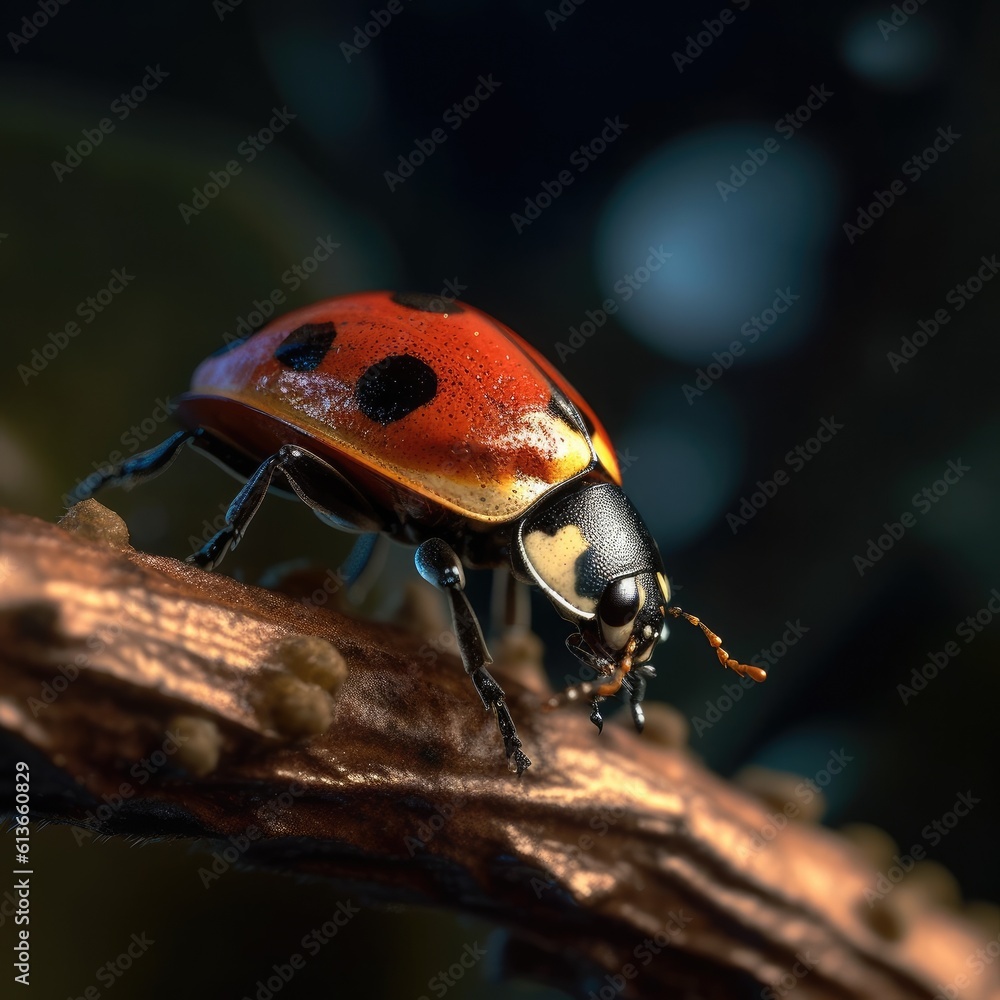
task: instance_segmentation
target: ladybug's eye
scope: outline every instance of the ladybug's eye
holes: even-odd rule
[[[639,591],[634,577],[628,577],[615,581],[606,588],[600,600],[599,611],[600,617],[603,623],[612,627],[623,626],[632,622],[638,613],[639,607]]]
[[[626,577],[612,583],[605,590],[600,600],[598,612],[605,641],[612,649],[620,649],[627,643],[640,607],[640,591],[635,577]]]

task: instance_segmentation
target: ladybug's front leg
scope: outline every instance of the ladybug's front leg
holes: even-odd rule
[[[520,775],[532,763],[521,749],[521,744],[502,689],[487,669],[492,660],[485,643],[480,625],[464,591],[465,580],[463,568],[457,555],[445,541],[435,538],[423,542],[416,550],[415,565],[423,578],[446,593],[449,599],[455,633],[463,663],[486,708],[493,711],[503,740],[508,765]]]

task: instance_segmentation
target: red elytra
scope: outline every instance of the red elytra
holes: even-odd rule
[[[285,443],[295,443],[350,468],[371,494],[391,492],[398,503],[401,488],[473,520],[493,523],[514,520],[551,488],[597,468],[611,481],[621,484],[620,470],[608,435],[591,408],[547,359],[504,324],[468,304],[415,295],[369,292],[325,300],[276,319],[246,341],[205,360],[194,373],[190,392],[181,398],[177,418],[185,427],[208,427],[242,451],[263,458]],[[433,397],[394,419],[374,420],[360,407],[356,388],[366,373],[393,358],[416,358],[428,367],[437,381]],[[323,328],[333,325],[330,345],[306,371],[283,365],[274,352],[291,333],[304,327]],[[553,385],[570,400],[584,420],[582,428],[550,409]],[[385,394],[401,392],[387,371]]]

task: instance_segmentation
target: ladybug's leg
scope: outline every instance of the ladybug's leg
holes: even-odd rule
[[[201,434],[200,430],[184,430],[176,433],[154,448],[133,456],[112,467],[106,472],[97,472],[83,480],[67,496],[70,505],[89,499],[99,490],[107,486],[122,486],[129,488],[144,480],[152,478],[166,469],[173,461],[182,445]]]
[[[625,686],[630,689],[629,705],[636,731],[642,733],[645,721],[641,703],[645,695],[647,679],[644,669],[640,667],[634,670],[626,679]]]
[[[493,711],[503,740],[508,765],[520,775],[531,763],[521,749],[521,743],[505,700],[504,692],[486,668],[492,661],[485,643],[480,625],[464,591],[465,579],[461,562],[449,545],[440,539],[428,539],[417,548],[415,556],[416,567],[424,579],[446,593],[449,599],[454,629],[463,663],[486,708]]]
[[[605,675],[592,681],[584,681],[570,686],[560,693],[550,697],[543,707],[551,710],[562,706],[570,702],[586,699],[590,701],[592,708],[590,719],[601,732],[603,725],[603,718],[599,709],[600,701],[615,694],[624,686],[634,694],[634,688],[629,687],[631,680],[629,676],[633,669],[632,656],[635,646],[635,639],[631,638],[622,657],[610,675]]]
[[[375,515],[357,492],[339,472],[321,459],[296,446],[283,445],[276,454],[266,459],[250,477],[227,510],[225,526],[188,560],[208,570],[219,563],[229,549],[238,544],[271,485],[276,472],[280,472],[293,491],[324,520],[340,529],[368,533],[380,527]]]
[[[600,711],[600,701],[603,700],[599,697],[594,697],[591,703],[592,710],[590,716],[590,720],[598,729],[601,733],[603,729],[603,717]]]
[[[338,570],[338,576],[350,590],[352,600],[361,601],[367,594],[374,580],[384,565],[388,541],[384,535],[372,531],[358,536],[350,552]]]
[[[247,527],[259,508],[270,485],[276,468],[281,464],[282,457],[280,452],[269,457],[250,477],[230,505],[226,513],[226,525],[186,560],[208,570],[214,568],[230,549],[238,545]]]
[[[358,490],[341,472],[321,458],[297,446],[284,445],[279,452],[281,459],[281,472],[291,488],[306,505],[324,522],[340,530],[362,534],[378,533],[383,527],[382,520]],[[369,556],[377,549],[373,546]]]

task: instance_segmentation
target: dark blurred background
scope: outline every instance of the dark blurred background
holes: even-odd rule
[[[724,774],[751,762],[816,776],[836,750],[854,758],[826,787],[830,825],[869,820],[950,868],[967,899],[997,898],[995,765],[1000,625],[984,608],[999,610],[996,368],[1000,285],[989,262],[997,252],[998,8],[985,4],[758,4],[458,3],[438,0],[339,2],[48,5],[25,0],[4,13],[0,241],[5,311],[0,388],[0,503],[55,520],[68,489],[117,451],[130,455],[173,432],[162,401],[184,390],[193,367],[277,290],[284,310],[365,287],[454,292],[510,324],[555,361],[604,418],[626,465],[625,485],[659,540],[681,605],[703,617],[742,659],[770,650],[770,679],[729,706],[723,674],[696,631],[675,626],[650,693],[693,719],[692,748]],[[328,886],[235,871],[205,891],[194,873],[206,856],[181,845],[78,844],[66,829],[35,832],[45,892],[37,901],[36,997],[82,996],[89,985],[118,997],[247,996],[340,899]],[[280,995],[439,996],[430,980],[477,940],[489,953],[449,991],[452,997],[556,997],[552,991],[490,980],[500,950],[493,928],[447,915],[365,910]],[[127,519],[136,547],[182,556],[234,494],[232,479],[188,453],[159,481],[100,497]],[[274,564],[305,555],[335,567],[347,544],[300,507],[270,500],[224,571],[254,582]],[[572,668],[562,647],[566,624],[539,602],[535,617],[557,679]],[[158,942],[111,988],[94,971],[125,948],[133,931]],[[375,594],[387,615],[412,569],[401,550]],[[951,641],[960,652],[913,696],[898,688]],[[925,832],[966,791],[982,801],[944,837]],[[131,277],[97,312],[86,309],[118,270]],[[305,263],[322,237],[340,245],[324,262]],[[289,120],[267,142],[276,108]],[[212,190],[231,160],[241,168]]]

